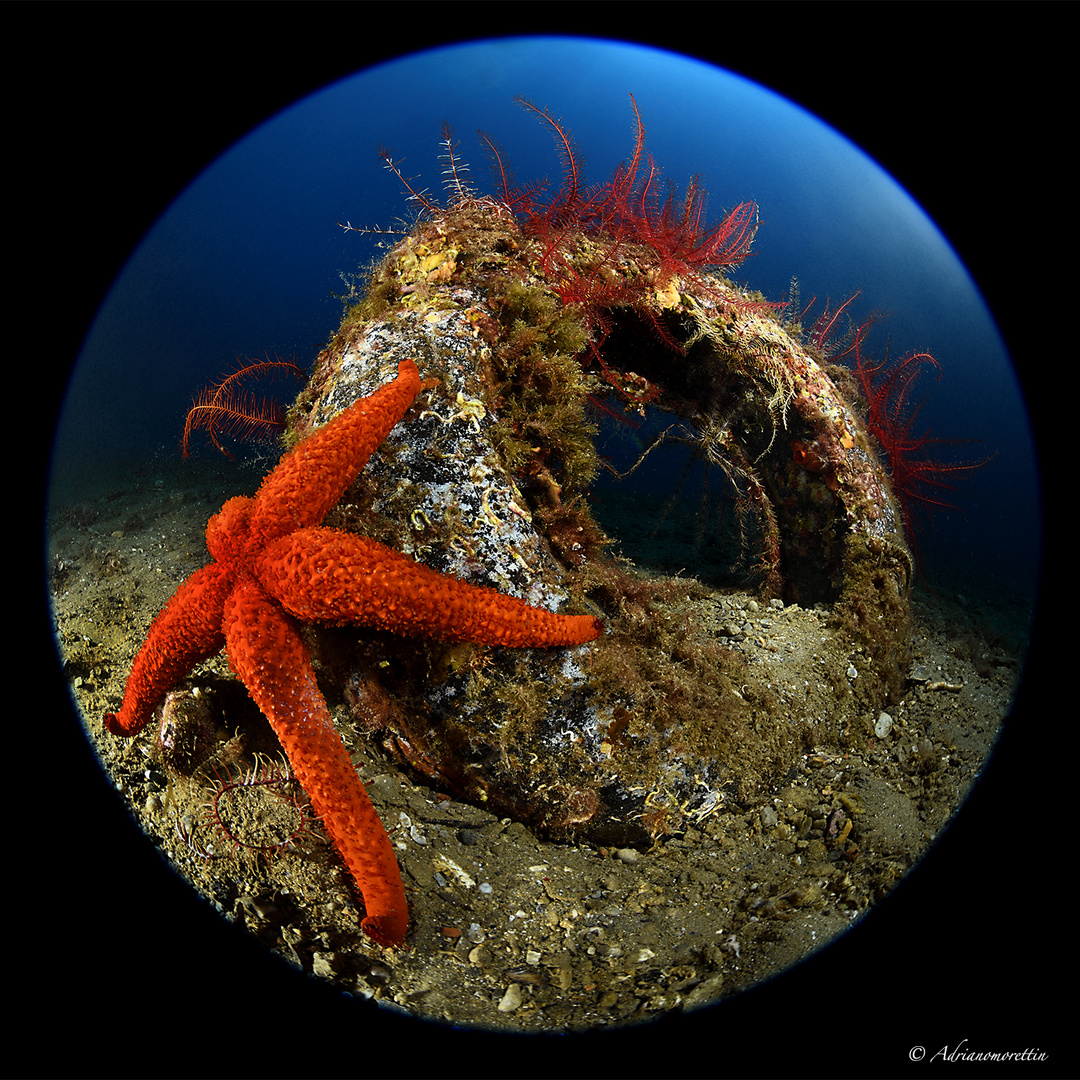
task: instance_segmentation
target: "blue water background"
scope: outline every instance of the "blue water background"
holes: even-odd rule
[[[544,175],[557,185],[560,167],[550,131],[513,103],[519,94],[563,117],[580,148],[591,178],[603,181],[632,148],[631,90],[643,112],[650,153],[680,190],[691,175],[701,175],[715,213],[751,198],[759,204],[762,222],[752,257],[733,275],[773,299],[783,299],[795,274],[804,300],[841,302],[860,289],[855,317],[888,311],[873,341],[881,347],[890,336],[894,353],[929,349],[943,366],[921,416],[936,435],[983,440],[976,446],[955,448],[958,457],[996,456],[967,480],[957,497],[964,513],[936,515],[934,532],[921,543],[927,561],[979,571],[989,586],[1026,595],[1034,588],[1040,539],[1038,489],[1031,437],[1016,378],[995,325],[970,277],[936,227],[893,180],[847,140],[800,108],[755,84],[697,61],[632,45],[583,40],[530,38],[476,43],[429,52],[373,68],[312,95],[259,128],[218,159],[169,208],[131,258],[101,309],[75,370],[55,443],[54,472],[56,491],[126,471],[136,463],[176,457],[185,415],[194,393],[233,368],[236,358],[277,354],[307,366],[340,321],[343,278],[379,255],[375,239],[341,231],[336,222],[386,226],[412,215],[397,179],[383,168],[377,149],[384,144],[420,184],[439,193],[439,127],[451,122],[478,188],[490,187],[476,129],[486,130],[503,146],[520,182]]]

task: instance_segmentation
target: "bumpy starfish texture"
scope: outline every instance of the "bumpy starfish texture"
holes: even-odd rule
[[[264,480],[255,498],[231,498],[209,522],[205,541],[215,561],[189,576],[153,623],[131,670],[120,711],[105,714],[105,726],[112,734],[132,736],[145,726],[163,695],[199,663],[225,648],[232,668],[273,726],[295,773],[338,848],[363,897],[366,911],[361,929],[381,945],[399,945],[404,939],[408,921],[407,904],[394,852],[318,690],[310,654],[298,631],[297,620],[372,626],[398,633],[489,645],[550,647],[584,644],[602,634],[602,622],[590,616],[564,616],[532,607],[520,600],[437,573],[370,539],[318,526],[423,388],[415,362],[404,360],[394,381],[349,407],[289,453]]]

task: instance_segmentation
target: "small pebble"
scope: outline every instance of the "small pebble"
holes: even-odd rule
[[[630,864],[636,863],[640,860],[641,856],[637,850],[630,848],[617,849],[615,853],[616,858],[625,863]]]
[[[338,958],[337,954],[328,952],[315,952],[312,958],[312,970],[314,974],[326,978],[333,978],[336,973],[336,964],[335,962]]]
[[[522,1000],[521,987],[516,983],[511,983],[507,988],[497,1007],[499,1012],[510,1012],[514,1011],[520,1007]]]

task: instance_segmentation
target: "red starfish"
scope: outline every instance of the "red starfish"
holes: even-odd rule
[[[319,693],[308,650],[299,633],[295,619],[338,625],[356,623],[406,634],[505,646],[568,646],[594,640],[602,631],[601,621],[589,616],[563,616],[529,606],[523,601],[442,575],[371,539],[316,526],[334,505],[423,388],[415,362],[403,360],[395,380],[356,402],[287,454],[265,478],[255,498],[233,497],[208,523],[205,542],[215,561],[186,578],[154,621],[129,675],[121,710],[105,715],[105,727],[113,734],[132,736],[146,724],[160,699],[198,663],[226,648],[230,665],[273,726],[297,776],[342,855],[363,896],[366,912],[361,928],[381,945],[400,945],[407,929],[407,905],[394,852]]]

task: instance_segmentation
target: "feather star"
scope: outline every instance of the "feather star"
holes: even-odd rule
[[[128,678],[121,709],[104,717],[108,732],[129,737],[144,727],[162,697],[198,663],[226,649],[230,665],[274,728],[294,770],[362,893],[366,912],[361,929],[381,945],[401,945],[408,925],[407,905],[394,851],[341,740],[317,685],[309,653],[296,621],[372,626],[400,634],[511,647],[574,646],[596,639],[603,631],[602,622],[590,616],[566,616],[535,608],[517,599],[440,574],[373,540],[318,526],[423,388],[415,361],[403,360],[396,378],[368,397],[359,400],[289,452],[265,478],[256,496],[232,498],[208,523],[205,542],[214,561],[187,578],[153,622]]]

